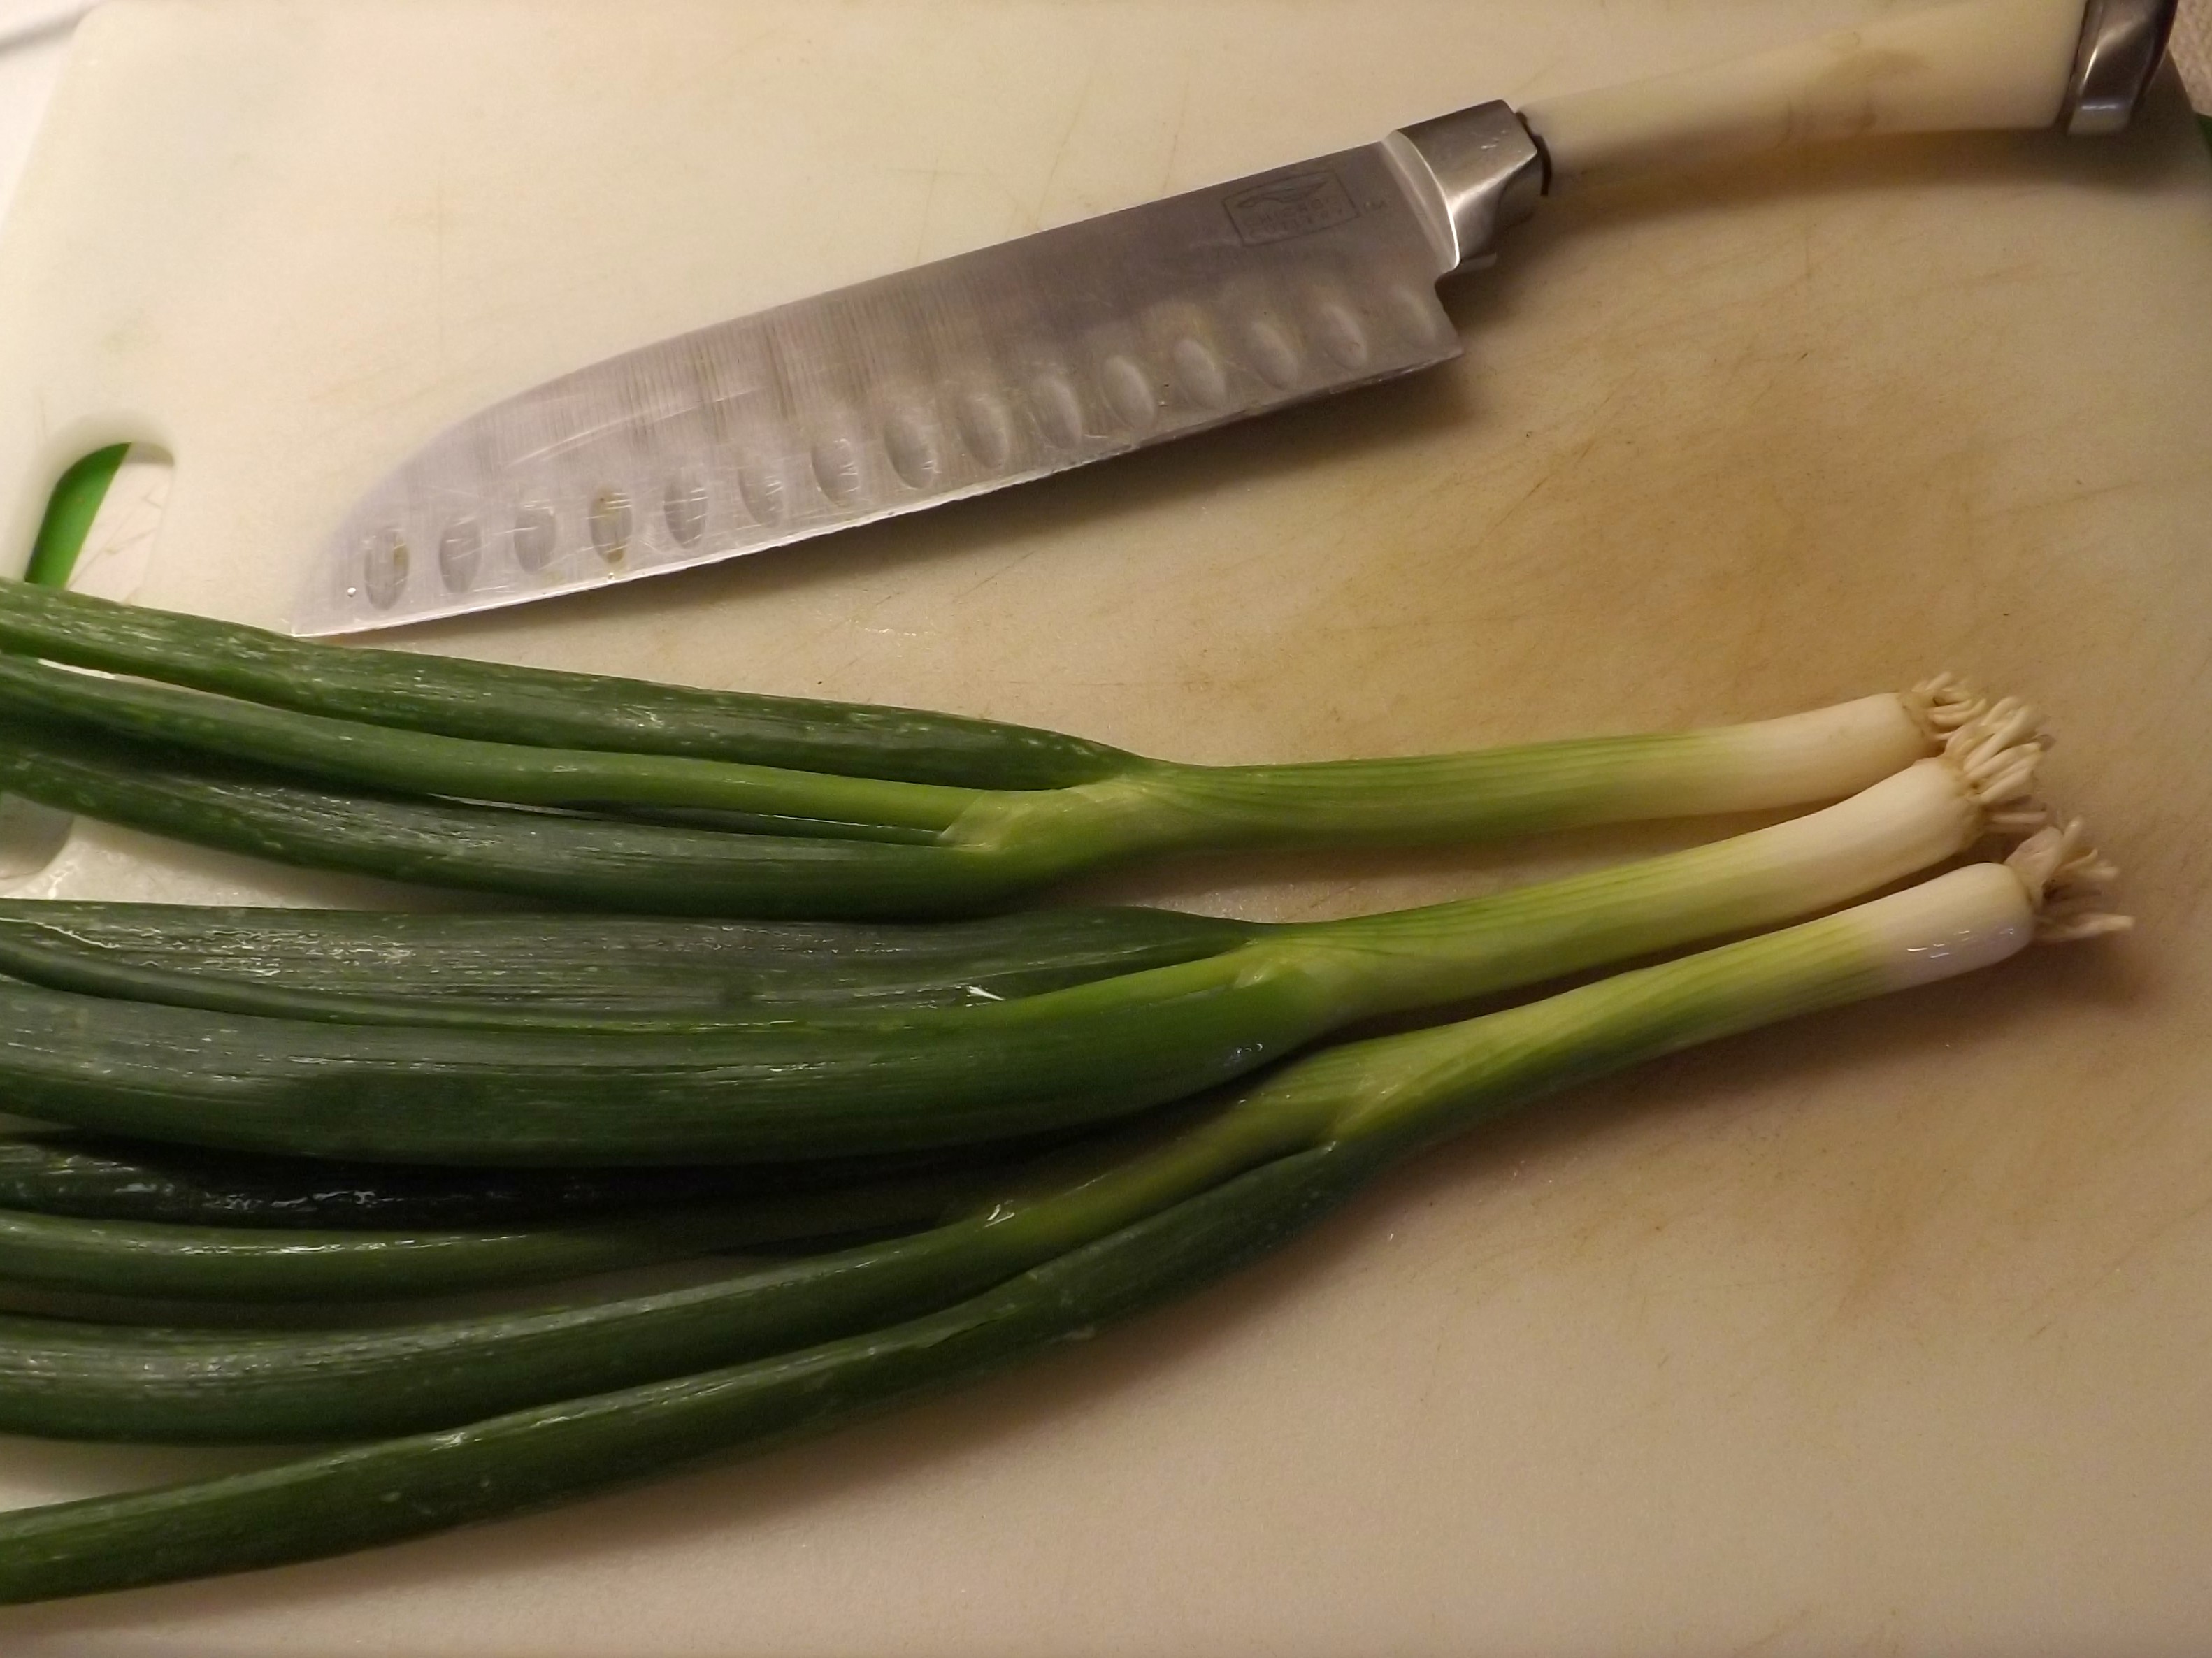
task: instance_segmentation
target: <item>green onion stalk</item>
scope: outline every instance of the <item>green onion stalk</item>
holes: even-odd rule
[[[411,1029],[262,1018],[0,985],[0,1093],[19,1114],[93,1132],[246,1151],[398,1163],[508,1165],[793,1162],[984,1145],[1097,1125],[1220,1084],[1361,1018],[1451,1003],[1814,912],[1896,881],[1964,851],[1985,832],[2033,822],[2022,800],[2041,751],[2028,712],[2002,703],[1953,732],[1943,755],[1911,764],[1839,805],[1732,839],[1540,885],[1395,914],[1278,927],[1216,954],[1003,1002],[730,1024],[687,1035]]]
[[[985,1181],[981,1171],[933,1171],[790,1192],[762,1192],[707,1203],[664,1199],[632,1209],[538,1223],[395,1229],[288,1229],[82,1218],[0,1208],[0,1285],[99,1296],[193,1301],[317,1303],[385,1300],[551,1282],[724,1251],[758,1250],[927,1225]]]
[[[747,759],[613,742],[595,711],[564,746],[544,720],[494,721],[485,709],[422,730],[410,689],[455,675],[455,686],[498,674],[483,665],[274,639],[240,641],[228,625],[0,584],[0,645],[53,659],[0,658],[0,786],[46,805],[157,834],[288,863],[585,906],[659,914],[911,919],[988,911],[1080,872],[1144,858],[1206,850],[1443,844],[1606,823],[1800,805],[1846,796],[1918,757],[1992,706],[1950,677],[1811,713],[1710,730],[1542,743],[1450,755],[1281,765],[1200,767],[1097,749],[1066,783],[983,786],[914,780],[890,740],[875,770],[842,747],[838,768],[811,769],[756,757],[793,756],[780,744],[745,750]],[[555,676],[562,697],[592,705],[645,694],[632,683]],[[392,695],[320,696],[313,686],[357,685],[365,661]],[[559,698],[533,670],[529,708]],[[184,681],[184,686],[109,677],[119,671]],[[471,706],[441,691],[439,708]],[[724,829],[683,822],[702,812]]]
[[[818,1199],[826,1207],[784,1212],[816,1217],[785,1236],[823,1236],[940,1218],[999,1169],[1032,1160],[1048,1148],[1021,1145],[996,1160],[962,1153],[757,1166],[706,1164],[683,1167],[453,1168],[264,1156],[27,1127],[0,1135],[0,1212],[191,1228],[403,1233],[507,1229],[655,1211],[750,1204],[757,1244],[781,1241],[769,1214],[790,1199]]]
[[[1133,756],[1109,746],[1035,728],[904,708],[688,688],[647,681],[304,641],[253,627],[125,604],[21,582],[0,581],[0,651],[201,689],[257,703],[392,727],[511,744],[693,757],[973,788],[1045,789],[1110,776]]]
[[[0,901],[0,975],[52,989],[223,1011],[349,1023],[516,1029],[687,1030],[831,1011],[969,1005],[1006,1000],[1218,953],[1266,932],[1261,924],[1138,907],[1055,908],[956,922],[884,924],[696,920],[572,913],[442,914],[33,900]]]
[[[987,1222],[1029,1242],[1004,1259],[1035,1261],[935,1309],[715,1369],[509,1409],[466,1424],[316,1454],[252,1472],[0,1515],[0,1600],[21,1601],[76,1595],[325,1557],[552,1503],[735,1448],[781,1443],[995,1370],[1194,1291],[1297,1235],[1404,1157],[1571,1084],[1783,1018],[1951,976],[2007,957],[2035,939],[2087,938],[2123,926],[2094,896],[2109,872],[2082,844],[2078,827],[2034,834],[2004,863],[1973,864],[1857,908],[1457,1024],[1348,1045],[1291,1065],[1154,1152],[1042,1197],[1010,1200]]]

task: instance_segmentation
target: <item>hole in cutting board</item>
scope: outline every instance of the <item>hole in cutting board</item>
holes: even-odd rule
[[[52,491],[23,579],[125,603],[135,597],[146,578],[173,472],[173,459],[151,445],[118,445],[88,454],[65,471]],[[68,839],[71,816],[14,796],[0,797],[0,879],[16,881],[38,874],[51,864]]]

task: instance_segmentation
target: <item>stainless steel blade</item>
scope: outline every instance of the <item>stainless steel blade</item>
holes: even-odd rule
[[[659,342],[522,392],[446,430],[376,486],[325,544],[293,615],[302,635],[349,633],[519,603],[755,552],[1008,485],[1448,360],[1462,348],[1434,290],[1438,276],[1474,260],[1501,224],[1527,215],[1540,189],[1541,156],[1512,110],[1491,103],[1356,149],[1038,234]]]

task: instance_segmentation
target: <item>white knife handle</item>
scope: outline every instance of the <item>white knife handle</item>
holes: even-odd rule
[[[2175,0],[1951,0],[1883,16],[1863,26],[1750,57],[1637,83],[1583,91],[1525,104],[1519,111],[1546,150],[1553,178],[1776,148],[1788,143],[1864,134],[2047,127],[2064,120],[2075,131],[2107,131],[2123,124],[2156,64]],[[2117,119],[2089,120],[2094,87],[2129,76]]]

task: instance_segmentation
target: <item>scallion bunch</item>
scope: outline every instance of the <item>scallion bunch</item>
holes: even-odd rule
[[[0,1515],[0,1600],[43,1600],[315,1558],[530,1508],[729,1448],[784,1440],[1018,1360],[1206,1283],[1297,1233],[1406,1155],[1579,1081],[1761,1023],[1984,966],[2030,943],[2109,932],[2106,864],[2028,799],[2045,741],[2033,711],[1948,680],[1754,725],[1396,760],[1209,768],[1150,759],[1058,734],[935,714],[714,692],[302,643],[248,629],[0,583],[0,788],[134,827],[295,863],[557,902],[554,914],[382,915],[25,901],[0,903],[0,1102],[40,1123],[0,1144],[0,1431],[164,1442],[338,1443],[252,1473]],[[1801,817],[1664,856],[1414,910],[1274,926],[1128,908],[983,913],[1084,869],[1188,849],[1454,842],[1605,822],[1829,803]],[[360,1304],[536,1281],[568,1283],[558,1304],[458,1316],[361,1315]],[[1573,987],[1431,1029],[1321,1047],[1358,1026],[1607,971]],[[671,1288],[594,1293],[583,1274],[678,1258],[718,1264]]]
[[[1459,1023],[1318,1054],[1207,1109],[1160,1145],[1040,1193],[1017,1189],[964,1218],[893,1242],[743,1272],[716,1284],[541,1313],[345,1333],[214,1337],[18,1319],[0,1326],[0,1407],[21,1430],[173,1440],[365,1438],[252,1472],[0,1514],[0,1599],[30,1601],[322,1558],[542,1505],[748,1444],[782,1442],[998,1369],[1196,1289],[1297,1235],[1404,1155],[1569,1084],[1790,1015],[1923,983],[1998,961],[2034,939],[2091,937],[2120,923],[2082,905],[2107,872],[2072,830],[2045,829],[2002,863],[1976,863],[1852,909]]]

